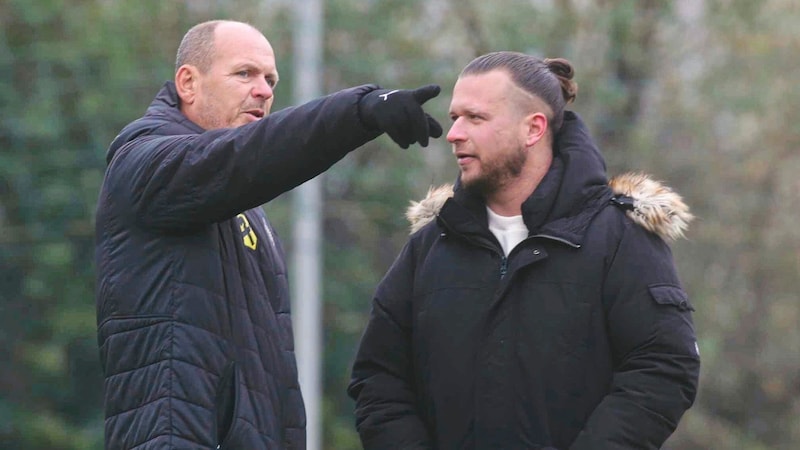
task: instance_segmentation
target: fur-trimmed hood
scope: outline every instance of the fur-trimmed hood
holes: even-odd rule
[[[673,241],[684,236],[689,224],[694,218],[681,196],[663,184],[642,173],[626,173],[610,179],[609,186],[615,195],[629,197],[633,201],[626,213],[635,223],[656,234],[666,241]],[[411,233],[415,232],[434,219],[438,214],[447,199],[453,196],[453,184],[447,184],[436,187],[431,187],[425,198],[418,202],[412,201],[405,214],[410,223]]]

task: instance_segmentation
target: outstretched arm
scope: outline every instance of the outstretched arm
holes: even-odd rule
[[[160,136],[156,133],[136,138],[118,151],[108,168],[109,194],[122,211],[135,215],[136,221],[145,227],[167,232],[179,232],[230,218],[243,211],[265,203],[325,171],[351,151],[386,131],[400,145],[405,147],[416,142],[427,146],[429,137],[441,136],[441,128],[422,108],[422,103],[438,94],[438,87],[425,87],[415,90],[397,90],[384,101],[379,94],[382,90],[373,84],[334,93],[299,106],[278,111],[258,121],[238,128],[214,130],[195,135],[175,136]]]

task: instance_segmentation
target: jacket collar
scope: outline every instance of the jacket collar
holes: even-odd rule
[[[105,160],[110,163],[117,151],[123,146],[138,136],[157,133],[161,135],[196,134],[204,133],[204,129],[187,118],[180,110],[180,101],[173,81],[166,81],[147,109],[144,116],[127,125],[115,138],[110,145]]]

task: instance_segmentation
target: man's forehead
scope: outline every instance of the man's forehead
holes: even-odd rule
[[[228,39],[216,41],[214,61],[225,68],[231,68],[243,66],[248,66],[256,68],[264,72],[277,74],[276,62],[273,50],[266,40],[261,41],[249,39],[238,40]]]
[[[463,101],[468,102],[472,102],[493,103],[506,97],[511,83],[507,76],[500,73],[490,72],[488,73],[470,74],[460,77],[456,82],[453,92],[453,102],[458,103]]]

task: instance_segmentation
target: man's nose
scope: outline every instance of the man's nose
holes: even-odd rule
[[[452,124],[448,132],[446,137],[448,142],[453,143],[457,141],[460,141],[465,139],[463,131],[460,125],[460,119],[456,119]]]
[[[260,97],[266,100],[273,96],[273,90],[269,82],[265,79],[261,77],[260,81],[257,81],[255,86],[253,87],[252,94],[255,97]]]

